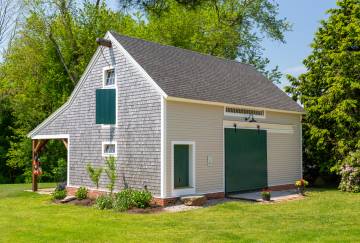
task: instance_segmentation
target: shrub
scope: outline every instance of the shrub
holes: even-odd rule
[[[59,200],[64,199],[67,195],[67,194],[66,190],[55,190],[52,194],[52,198],[55,200]]]
[[[110,190],[110,194],[112,195],[113,194],[113,190],[115,185],[116,177],[117,177],[116,173],[115,158],[111,156],[107,158],[106,159],[106,163],[107,169],[106,167],[105,171],[109,179],[108,189]]]
[[[271,198],[271,190],[267,189],[263,189],[261,192],[262,199],[266,201],[269,201]]]
[[[360,192],[360,150],[355,151],[357,152],[352,152],[345,158],[344,163],[340,170],[341,180],[339,185],[339,189],[343,191],[354,192]]]
[[[125,211],[133,207],[135,207],[135,204],[133,200],[133,190],[131,189],[124,189],[115,195],[114,208],[115,210],[120,211]]]
[[[129,209],[134,207],[141,208],[145,208],[150,206],[150,201],[151,203],[152,196],[150,192],[146,190],[140,190],[142,191],[130,189],[125,189],[115,195],[114,208],[115,210],[120,211],[125,211]]]
[[[143,191],[133,191],[133,200],[134,202],[136,207],[141,208],[146,208],[150,206],[151,198],[152,200],[152,195],[149,191],[145,190],[141,190]]]
[[[77,199],[82,200],[87,198],[88,191],[85,187],[81,187],[76,191],[75,195]]]
[[[112,196],[108,195],[102,195],[97,198],[95,203],[95,207],[101,210],[108,209],[114,208],[113,207],[113,201],[114,201]]]
[[[103,168],[93,168],[89,163],[86,168],[90,178],[95,185],[98,190],[99,185],[99,181],[102,173],[103,172]]]

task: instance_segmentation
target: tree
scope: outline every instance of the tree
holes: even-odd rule
[[[179,47],[229,59],[236,59],[242,62],[250,64],[254,66],[271,80],[278,83],[281,77],[281,73],[276,68],[272,70],[267,70],[268,59],[263,57],[263,50],[261,46],[261,40],[265,37],[269,38],[275,41],[285,42],[283,33],[290,30],[291,26],[286,20],[278,18],[278,5],[269,0],[228,0],[222,1],[218,0],[178,1],[180,0],[136,1],[130,1],[127,2],[121,1],[126,6],[138,9],[144,16],[148,23],[146,35],[142,36],[143,38],[161,43]]]
[[[321,26],[316,33],[312,45],[312,52],[303,62],[308,71],[297,78],[289,77],[291,85],[285,89],[295,100],[299,100],[303,105],[307,113],[304,119],[304,162],[307,167],[314,168],[321,173],[329,173],[338,172],[344,160],[350,153],[360,149],[360,37],[360,0],[339,0],[337,2],[338,8],[328,10],[329,18],[321,22]]]
[[[79,10],[72,5],[66,4],[67,0],[57,0],[55,5],[50,1],[45,3],[37,1],[27,7],[29,14],[18,30],[15,38],[4,56],[4,61],[0,65],[0,99],[5,96],[9,104],[1,103],[1,109],[6,108],[6,113],[0,113],[0,127],[5,126],[8,130],[0,130],[0,141],[4,136],[4,150],[1,154],[4,159],[4,164],[14,172],[19,173],[17,181],[22,182],[31,176],[31,141],[26,135],[66,101],[83,71],[97,47],[95,39],[100,36],[104,36],[109,29],[131,34],[138,25],[131,17],[109,10],[104,4],[99,7],[87,2]],[[41,165],[48,167],[50,173],[61,157],[66,159],[63,143],[50,142],[46,148],[39,159],[45,162]],[[42,179],[51,180],[52,174],[47,174]],[[4,115],[11,116],[11,121],[7,118],[1,119]],[[5,131],[11,131],[11,134],[5,134]],[[73,31],[67,30],[70,25]],[[24,173],[25,177],[20,175]]]

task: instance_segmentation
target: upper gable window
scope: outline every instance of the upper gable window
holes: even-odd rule
[[[115,69],[113,68],[105,68],[104,71],[104,78],[103,83],[104,87],[115,86]]]

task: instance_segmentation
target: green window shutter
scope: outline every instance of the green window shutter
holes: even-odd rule
[[[116,122],[116,90],[114,89],[97,89],[96,92],[96,124],[115,124]]]

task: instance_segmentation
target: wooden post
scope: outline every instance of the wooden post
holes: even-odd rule
[[[32,163],[31,161],[32,165],[32,191],[34,192],[38,190],[37,174],[36,176],[34,173],[34,162],[36,158],[35,159],[36,155],[36,151],[35,151],[37,144],[37,140],[32,140]]]

